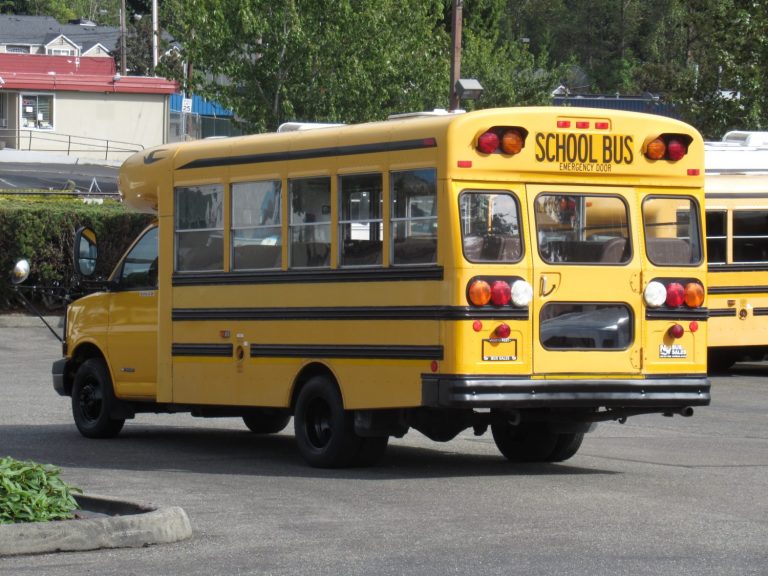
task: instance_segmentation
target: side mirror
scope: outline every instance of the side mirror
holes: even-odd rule
[[[92,229],[86,227],[82,227],[77,230],[74,241],[74,269],[77,274],[84,277],[89,277],[93,275],[96,269],[97,257],[97,241],[95,233]]]
[[[25,259],[20,259],[15,265],[12,274],[11,280],[14,285],[18,285],[22,283],[29,277],[30,271],[30,265],[29,261]]]

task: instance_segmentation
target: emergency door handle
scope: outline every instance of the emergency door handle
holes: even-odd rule
[[[548,288],[548,284],[546,275],[542,275],[540,278],[540,295],[545,297],[551,294],[556,288],[556,283],[552,284],[551,288],[547,289]]]

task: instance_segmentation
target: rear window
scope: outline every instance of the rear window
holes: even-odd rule
[[[647,258],[655,265],[663,266],[696,265],[702,261],[702,246],[697,205],[693,199],[685,197],[647,197],[643,203],[643,217]]]
[[[622,265],[633,257],[629,231],[628,208],[624,200],[617,196],[607,196],[568,194],[542,194],[535,199],[535,213],[539,253],[543,261],[550,263],[612,265]]]

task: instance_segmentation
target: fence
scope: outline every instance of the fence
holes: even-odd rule
[[[122,160],[134,153],[144,149],[143,145],[112,140],[61,134],[36,130],[14,129],[0,129],[0,141],[5,146],[27,151],[51,152],[82,156],[107,160]]]

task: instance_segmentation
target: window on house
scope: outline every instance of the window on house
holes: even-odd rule
[[[54,98],[52,94],[21,94],[21,127],[28,129],[37,129],[52,130],[54,126],[53,111],[54,113]]]
[[[223,270],[223,207],[224,193],[222,184],[207,185],[176,188],[175,193],[176,208],[175,213],[175,254],[177,271],[200,271]]]
[[[6,48],[7,53],[24,54],[30,54],[30,46],[14,45],[7,45]]]

